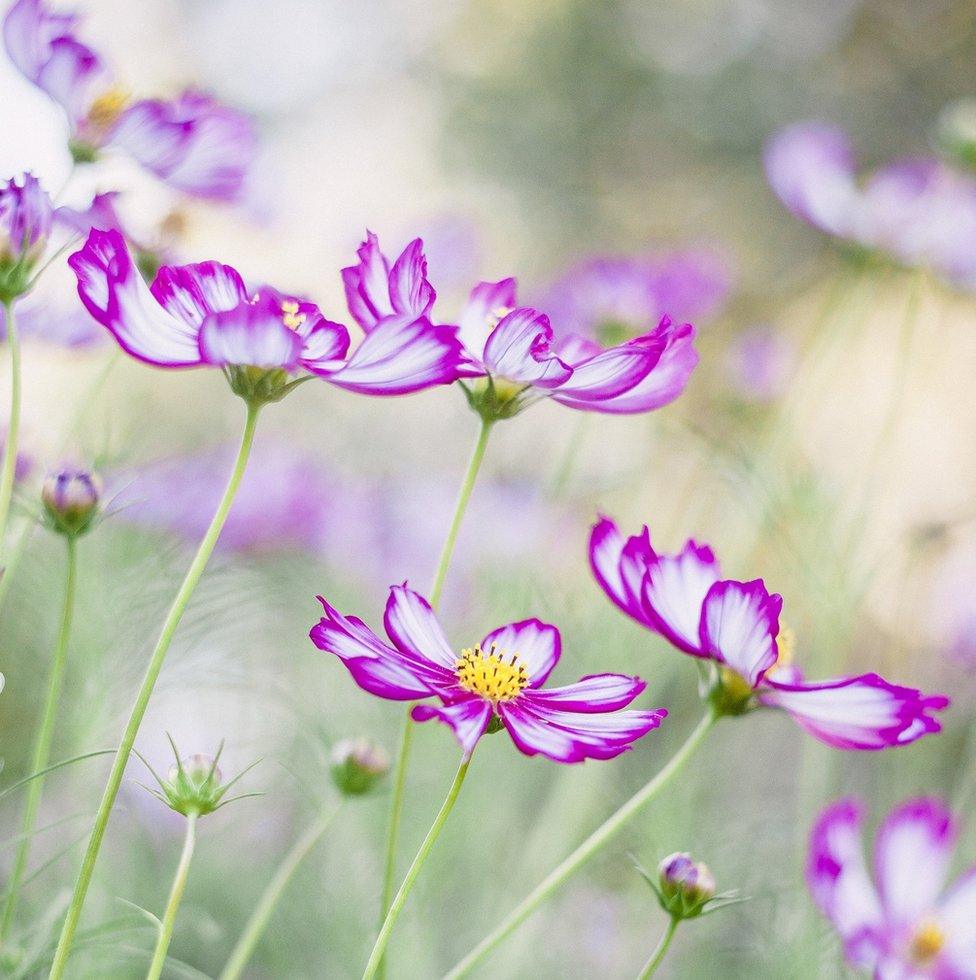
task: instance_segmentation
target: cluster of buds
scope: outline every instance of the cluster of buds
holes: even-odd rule
[[[13,178],[0,183],[0,302],[7,304],[30,290],[31,275],[46,246],[52,228],[54,211],[50,198],[33,175],[26,173],[19,178]]]
[[[99,517],[102,492],[101,480],[97,475],[87,470],[71,467],[65,467],[48,475],[43,482],[41,494],[46,522],[51,529],[70,538],[75,538],[89,531]]]
[[[360,796],[370,792],[388,772],[390,767],[389,758],[385,750],[380,746],[365,739],[341,741],[335,745],[331,754],[330,769],[332,780],[342,794],[348,796]]]

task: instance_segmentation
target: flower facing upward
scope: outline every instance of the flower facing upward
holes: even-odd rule
[[[33,175],[27,173],[0,183],[0,301],[7,302],[28,291],[30,287],[30,274],[43,252],[52,228],[54,211],[50,198]]]
[[[846,958],[852,966],[871,972],[878,980],[972,980],[976,975],[976,865],[961,875],[946,891],[945,884],[959,830],[950,812],[936,799],[920,798],[901,803],[886,817],[875,838],[873,883],[866,866],[861,841],[862,805],[854,799],[843,799],[823,809],[812,829],[805,874],[813,899],[832,924],[843,942]]]
[[[625,539],[612,521],[603,517],[594,527],[590,542],[590,562],[597,581],[615,604],[647,629],[660,634],[680,651],[713,662],[711,698],[721,712],[734,715],[761,706],[781,708],[814,737],[836,748],[874,750],[907,744],[942,727],[930,713],[947,707],[949,698],[895,685],[873,673],[808,683],[792,661],[795,642],[792,632],[780,624],[781,596],[769,593],[761,579],[748,582],[721,579],[718,563],[710,547],[689,541],[677,556],[654,552],[646,526],[640,534]]]
[[[541,754],[562,763],[613,758],[631,747],[631,743],[657,727],[668,712],[663,709],[622,711],[646,688],[639,678],[615,674],[593,675],[565,687],[540,689],[559,660],[561,644],[558,629],[533,618],[493,630],[479,644],[458,653],[451,648],[426,599],[405,586],[393,586],[386,606],[385,627],[393,645],[379,638],[360,618],[345,617],[320,597],[326,615],[312,629],[309,636],[318,648],[339,656],[360,688],[383,698],[409,701],[433,697],[441,703],[416,705],[411,713],[416,721],[439,720],[452,728],[466,756],[471,753],[484,732],[506,727],[517,748],[527,755]]]
[[[365,394],[386,395],[401,394],[456,380],[461,348],[451,328],[434,328],[422,317],[388,317],[377,325],[349,357],[349,334],[343,325],[325,319],[314,304],[265,286],[249,294],[238,271],[216,262],[160,268],[150,288],[142,281],[120,232],[91,230],[85,246],[68,259],[78,281],[79,296],[93,318],[109,330],[126,353],[147,363],[166,368],[209,366],[224,368],[235,391],[247,398],[274,400],[288,390],[287,376],[299,372],[320,376],[340,387]]]
[[[656,328],[625,343],[605,348],[591,340],[572,334],[557,341],[548,317],[534,308],[517,306],[515,279],[497,281],[475,285],[459,319],[458,332],[468,360],[463,374],[470,403],[484,416],[493,419],[510,417],[533,401],[547,396],[573,409],[614,413],[634,413],[652,410],[673,401],[681,393],[698,359],[692,344],[695,330],[688,324],[676,326],[665,316]],[[383,316],[430,315],[436,294],[429,280],[420,240],[412,241],[392,264],[383,254],[376,236],[369,232],[358,252],[359,263],[342,270],[350,312],[365,331],[370,332]]]

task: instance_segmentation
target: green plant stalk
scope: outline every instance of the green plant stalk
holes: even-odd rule
[[[4,303],[7,342],[10,352],[11,382],[11,396],[9,420],[0,470],[0,549],[2,549],[12,497],[15,476],[21,411],[22,389],[20,342],[14,314],[14,301]]]
[[[270,920],[271,916],[297,869],[328,829],[341,807],[336,807],[311,824],[290,850],[268,884],[253,911],[218,980],[236,980],[248,963]]]
[[[380,928],[384,921],[393,897],[400,826],[403,808],[407,772],[413,732],[413,724],[408,707],[395,763],[385,855],[380,911]],[[430,605],[435,609],[439,602],[462,522],[482,464],[493,425],[492,421],[484,419],[459,490],[451,523],[440,554],[429,597]]]
[[[656,972],[657,968],[664,959],[680,921],[678,917],[672,917],[666,930],[658,944],[638,976],[638,980],[647,980]]]
[[[666,787],[702,743],[720,715],[711,707],[682,746],[662,769],[642,788],[616,811],[541,882],[530,893],[503,921],[446,975],[445,980],[454,980],[465,975],[523,922],[559,887],[577,871]]]
[[[186,831],[183,848],[163,917],[161,921],[156,945],[146,980],[157,980],[162,974],[175,925],[175,921],[185,888],[196,842],[196,826],[198,815],[194,810],[187,814]]]
[[[456,801],[470,764],[470,756],[466,756],[462,760],[448,793],[405,877],[386,915],[363,974],[363,980],[373,980],[381,966],[390,935],[408,896]]]
[[[60,980],[64,975],[69,954],[114,802],[120,787],[127,762],[167,652],[190,599],[204,571],[222,530],[246,467],[253,441],[260,405],[248,402],[246,419],[239,452],[221,500],[174,600],[162,628],[121,740],[95,819],[88,846],[61,932],[50,975],[51,980]]]
[[[48,687],[32,757],[31,773],[39,773],[48,767],[55,723],[67,658],[69,639],[76,595],[77,549],[76,538],[67,536],[66,578],[62,617],[49,676]],[[32,780],[28,788],[22,828],[22,838],[15,857],[10,875],[3,915],[0,919],[0,944],[6,939],[13,919],[20,886],[27,866],[32,840],[32,834],[41,801],[44,779],[40,777]]]

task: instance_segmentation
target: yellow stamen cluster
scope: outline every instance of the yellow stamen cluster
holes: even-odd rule
[[[287,300],[282,302],[282,321],[286,327],[293,330],[297,330],[306,321],[306,315],[299,312],[300,307],[299,303],[293,300]]]
[[[938,923],[931,919],[925,919],[916,930],[912,939],[910,950],[912,958],[917,965],[925,965],[935,958],[943,949],[946,937]]]
[[[488,326],[493,330],[503,318],[513,311],[513,307],[499,306],[489,312],[486,318]]]
[[[464,649],[455,664],[455,670],[458,681],[465,689],[495,703],[513,700],[529,683],[525,665],[520,662],[517,652],[506,659],[504,652],[497,652],[493,644],[488,652],[483,651],[480,646]]]
[[[92,102],[87,115],[88,120],[96,129],[105,129],[113,124],[118,118],[129,102],[129,93],[120,87],[113,86],[101,94]]]

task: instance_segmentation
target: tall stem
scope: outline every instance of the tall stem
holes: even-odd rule
[[[267,926],[273,912],[295,872],[331,824],[340,808],[336,807],[311,824],[288,853],[270,881],[254,909],[226,965],[220,975],[219,980],[236,980],[246,966]]]
[[[186,832],[181,856],[174,878],[166,908],[160,927],[156,945],[146,980],[158,980],[164,967],[175,924],[176,917],[184,892],[195,847],[197,814],[194,810],[187,814]]]
[[[8,301],[4,306],[5,313],[7,341],[10,352],[11,380],[11,396],[9,421],[6,433],[2,464],[0,464],[0,550],[2,548],[11,502],[16,469],[22,395],[20,344],[14,313],[14,301]]]
[[[667,952],[680,921],[678,917],[672,917],[664,934],[639,975],[637,980],[648,980],[656,971]]]
[[[67,536],[66,581],[61,622],[49,676],[48,687],[31,763],[31,773],[38,773],[47,768],[66,662],[71,625],[75,603],[77,562],[76,555],[76,538]],[[8,884],[7,897],[0,925],[0,943],[5,939],[12,923],[21,882],[27,866],[32,839],[32,834],[41,800],[44,778],[40,776],[30,781],[28,789],[22,828],[22,838],[15,857]]]
[[[454,780],[447,795],[401,885],[386,915],[363,975],[363,980],[371,980],[380,968],[390,935],[406,900],[455,803],[470,764],[470,756],[466,756],[462,760]]]
[[[174,600],[162,628],[121,740],[95,819],[88,846],[61,932],[50,975],[51,980],[59,980],[64,975],[68,957],[114,802],[121,784],[125,768],[154,687],[173,637],[191,597],[204,571],[221,532],[245,470],[253,441],[260,405],[249,404],[239,452],[221,500]]]
[[[446,975],[445,980],[454,980],[465,975],[524,921],[540,905],[667,786],[703,741],[719,717],[711,707],[683,745],[658,774],[614,813],[542,881],[502,922]]]

